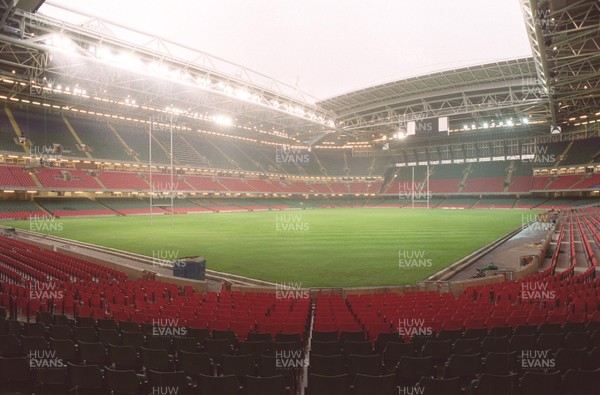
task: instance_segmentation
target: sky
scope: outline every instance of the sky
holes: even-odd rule
[[[52,3],[78,10],[182,44],[241,65],[293,86],[319,99],[323,99],[362,88],[417,75],[459,67],[527,56],[532,56],[518,0],[239,0],[48,0],[39,12],[73,23],[82,23],[81,19],[53,7]]]

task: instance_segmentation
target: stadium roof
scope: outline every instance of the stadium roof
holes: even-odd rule
[[[539,80],[548,93],[548,106],[553,124],[577,124],[597,114],[600,106],[600,2],[596,0],[520,0]]]
[[[451,116],[456,123],[463,123],[487,117],[514,116],[520,117],[533,115],[537,118],[544,116],[541,96],[523,91],[523,82],[536,79],[535,65],[531,57],[507,61],[497,62],[413,77],[367,88],[322,101],[318,105],[337,114],[336,122],[340,128],[347,130],[390,132],[405,128],[408,121],[442,116]]]
[[[550,1],[520,0],[529,38],[534,57],[497,62],[418,76],[374,86],[344,94],[319,102],[319,106],[337,114],[336,126],[349,132],[357,131],[387,133],[404,130],[407,121],[438,116],[450,116],[451,121],[457,129],[463,124],[489,122],[502,117],[524,117],[554,125],[581,124],[598,115],[600,100],[600,2],[593,0],[556,0]]]
[[[178,44],[154,38],[141,44],[130,44],[113,35],[105,35],[94,20],[88,25],[74,25],[38,14],[31,14],[13,8],[0,37],[0,72],[5,77],[0,84],[0,89],[12,100],[20,101],[19,97],[26,96],[27,102],[42,98],[58,108],[103,115],[109,113],[122,118],[147,120],[156,115],[162,116],[166,113],[176,113],[180,127],[218,128],[219,133],[238,135],[242,129],[244,138],[265,139],[287,144],[305,144],[325,132],[329,132],[333,124],[329,116],[304,97],[290,91],[289,86],[220,59]],[[237,127],[228,129],[229,125]]]
[[[45,99],[62,109],[112,114],[125,119],[135,117],[146,119],[157,114],[176,111],[182,124],[201,128],[221,122],[234,124],[237,128],[216,127],[221,133],[277,143],[312,145],[322,140],[342,136],[341,145],[346,138],[365,141],[365,135],[388,134],[405,129],[407,121],[429,117],[450,116],[450,128],[457,129],[464,124],[491,122],[507,117],[525,118],[553,125],[584,124],[597,117],[600,88],[600,2],[588,0],[520,0],[533,57],[499,61],[426,74],[365,88],[313,103],[313,99],[294,88],[269,77],[186,46],[133,31],[139,38],[139,43],[126,42],[113,32],[129,28],[92,18],[85,24],[75,25],[17,8],[2,8],[4,17],[0,39],[0,91],[12,100],[31,95],[33,86],[54,83]],[[58,89],[57,85],[78,90],[80,94]]]
[[[460,0],[454,3],[443,0],[411,1],[365,0],[304,0],[300,1],[246,0],[180,0],[175,5],[161,0],[88,0],[81,2],[66,0],[48,0],[39,12],[75,25],[89,25],[96,19],[95,27],[108,36],[114,34],[124,40],[137,42],[138,36],[130,34],[132,30],[190,47],[271,77],[320,99],[379,82],[469,65],[532,55],[517,0],[506,0],[499,2],[483,2],[479,0]],[[129,32],[115,26],[127,26]]]

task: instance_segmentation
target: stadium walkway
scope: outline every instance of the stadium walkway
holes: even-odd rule
[[[517,234],[490,252],[467,267],[457,273],[446,281],[455,281],[468,279],[474,276],[479,268],[492,264],[497,265],[499,270],[513,270],[519,267],[519,259],[521,256],[532,255],[537,252],[548,232],[547,223],[536,221],[533,225],[523,229]]]

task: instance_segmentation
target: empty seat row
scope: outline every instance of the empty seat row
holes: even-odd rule
[[[240,378],[235,375],[212,376],[199,373],[192,379],[183,371],[164,372],[148,370],[145,375],[139,375],[133,370],[120,370],[94,365],[76,365],[67,363],[58,367],[37,369],[31,368],[28,360],[24,358],[0,358],[0,387],[4,393],[16,393],[23,394],[46,393],[67,394],[65,393],[103,395],[108,393],[117,394],[141,394],[224,395],[281,395],[290,394],[290,388],[283,375],[276,375],[261,377],[247,375]]]
[[[583,370],[569,369],[563,375],[559,372],[553,373],[544,373],[528,372],[521,379],[514,374],[504,375],[483,374],[476,379],[466,383],[458,377],[442,378],[436,378],[426,375],[416,378],[409,383],[398,383],[395,375],[370,376],[358,374],[353,379],[347,374],[329,376],[314,374],[309,374],[306,395],[328,395],[332,394],[347,395],[375,394],[380,395],[416,394],[439,395],[542,395],[594,395],[600,393],[600,369],[594,370]]]

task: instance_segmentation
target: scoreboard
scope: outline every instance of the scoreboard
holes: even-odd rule
[[[429,136],[438,135],[441,133],[448,135],[449,128],[448,127],[448,117],[441,117],[439,118],[431,118],[419,120],[411,121],[407,122],[407,136],[413,135],[420,136]]]

